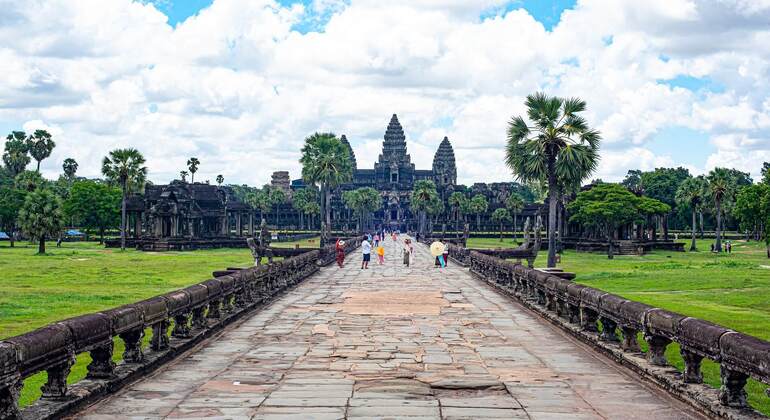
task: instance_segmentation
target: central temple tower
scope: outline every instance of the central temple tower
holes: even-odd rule
[[[411,157],[407,152],[405,134],[396,114],[393,114],[385,133],[384,138],[382,152],[379,156],[378,162],[375,163],[375,180],[379,190],[410,190],[414,182],[415,166],[411,161]]]

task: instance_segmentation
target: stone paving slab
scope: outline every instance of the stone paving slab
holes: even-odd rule
[[[493,419],[498,418],[561,419],[695,419],[701,417],[666,394],[637,382],[633,375],[556,330],[547,323],[470,276],[462,267],[435,268],[426,247],[418,244],[412,268],[401,265],[400,244],[387,239],[385,266],[372,262],[368,270],[360,270],[360,255],[351,253],[344,268],[327,267],[272,304],[165,369],[129,387],[77,416],[84,419],[427,419]]]

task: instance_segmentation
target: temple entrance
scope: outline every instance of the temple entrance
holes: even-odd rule
[[[390,211],[390,220],[395,221],[398,219],[398,211],[397,209],[393,209],[391,210]]]

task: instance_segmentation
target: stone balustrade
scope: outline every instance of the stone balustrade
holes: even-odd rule
[[[0,420],[27,418],[58,418],[113,392],[121,386],[153,371],[243,315],[260,307],[282,292],[315,273],[319,267],[334,261],[334,246],[311,251],[267,265],[228,271],[223,275],[185,288],[121,307],[64,320],[15,337],[0,341]],[[17,404],[24,379],[40,372],[47,372],[47,382],[43,385],[41,399],[22,411]],[[77,355],[87,353],[91,356],[86,379],[68,386],[67,379]],[[120,363],[113,362],[114,344],[116,337],[123,342],[125,349]],[[362,238],[353,238],[346,242],[346,253],[356,249]],[[150,330],[151,338],[146,349],[142,346],[145,332]]]
[[[758,414],[748,407],[745,386],[749,377],[770,385],[770,343],[697,318],[689,317],[634,301],[590,287],[581,285],[541,271],[475,251],[449,245],[451,259],[470,267],[470,271],[475,275],[586,341],[609,350],[607,353],[640,372],[644,371],[653,376],[668,375],[668,378],[652,378],[680,397],[711,414],[727,418],[754,418]],[[721,386],[710,401],[700,390],[708,387],[694,388],[687,385],[703,383],[701,363],[704,358],[720,364]],[[677,343],[685,366],[683,372],[671,375],[671,369],[653,369],[668,366],[665,349],[673,343]],[[642,335],[649,349],[643,353],[637,337]]]

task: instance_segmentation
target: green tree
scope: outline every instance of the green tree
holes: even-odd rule
[[[45,188],[49,186],[49,182],[41,176],[39,172],[25,170],[17,175],[14,179],[14,183],[16,188],[24,190],[28,192],[32,192],[38,189]]]
[[[736,182],[732,173],[727,168],[715,168],[706,177],[708,184],[707,190],[714,204],[716,221],[716,238],[715,249],[718,253],[722,251],[722,225],[723,207],[726,201],[731,201],[735,192]]]
[[[102,173],[111,183],[119,185],[122,193],[121,206],[121,220],[120,224],[121,246],[121,250],[125,250],[126,230],[127,219],[126,216],[126,203],[129,192],[141,189],[146,179],[147,169],[144,165],[145,159],[139,151],[133,148],[115,149],[105,156],[102,162]]]
[[[523,199],[518,193],[512,193],[506,201],[506,207],[513,216],[513,239],[516,243],[517,233],[517,217],[521,212],[524,208],[525,204]]]
[[[770,162],[763,162],[763,165],[761,171],[762,180],[761,182],[765,184],[770,184]]]
[[[277,229],[279,226],[280,206],[286,202],[287,198],[285,193],[279,188],[271,188],[268,195],[268,199],[270,203],[274,208],[275,218],[275,223]]]
[[[17,229],[19,212],[24,203],[25,198],[28,193],[26,189],[17,188],[13,180],[9,177],[4,177],[0,184],[0,228],[9,235],[10,247],[14,247],[15,241],[15,234]]]
[[[434,205],[433,202],[440,199],[436,190],[436,187],[432,180],[420,180],[415,182],[411,196],[411,202],[410,204],[414,212],[418,213],[418,231],[422,237],[425,235],[426,221],[427,213],[430,207]]]
[[[117,188],[92,180],[82,180],[74,183],[70,191],[69,197],[64,202],[63,209],[65,214],[78,222],[79,226],[89,229],[98,231],[100,238],[100,243],[103,243],[105,230],[120,226],[121,191]]]
[[[180,172],[180,178],[182,182],[186,182],[186,177],[189,173],[187,171],[183,170],[181,171]]]
[[[644,194],[644,187],[642,177],[642,170],[628,170],[626,178],[620,183],[631,191],[639,195]]]
[[[295,191],[292,195],[292,207],[299,213],[300,219],[300,229],[304,229],[304,215],[308,213],[307,208],[308,204],[317,202],[318,198],[318,194],[315,188],[309,186]]]
[[[61,199],[48,189],[39,189],[28,194],[20,211],[18,216],[21,229],[25,234],[38,241],[38,254],[45,254],[45,242],[47,238],[55,236],[59,234],[62,228],[62,220]]]
[[[487,211],[488,207],[488,202],[485,196],[481,194],[475,194],[470,201],[470,209],[472,214],[476,215],[476,230],[480,232],[480,225],[481,215]]]
[[[431,201],[426,209],[426,215],[429,216],[429,231],[432,232],[433,230],[433,224],[437,216],[441,215],[444,211],[445,207],[443,202],[441,198],[437,193]]]
[[[689,171],[681,167],[677,168],[657,168],[652,171],[641,172],[641,179],[642,191],[645,196],[658,200],[668,205],[673,209],[677,206],[676,193],[679,187],[684,180],[691,178]],[[671,212],[663,215],[662,221],[663,235],[664,239],[668,241],[668,230]]]
[[[503,241],[503,227],[504,223],[510,223],[512,219],[509,211],[505,208],[498,208],[492,213],[491,217],[494,222],[499,224],[500,243]]]
[[[467,200],[465,196],[462,192],[456,191],[449,195],[448,202],[449,205],[452,210],[455,222],[455,231],[459,233],[459,222],[461,213],[460,212],[463,202]]]
[[[342,198],[345,205],[356,213],[358,221],[357,231],[361,231],[368,228],[368,223],[371,213],[375,212],[381,208],[382,204],[382,200],[378,191],[369,187],[364,187],[353,190],[345,191]]]
[[[304,209],[305,213],[309,216],[310,220],[309,224],[311,228],[316,225],[315,221],[315,217],[321,215],[320,204],[316,201],[311,201],[313,202],[308,202]]]
[[[216,178],[216,181],[219,186],[221,186],[224,181],[224,178],[222,174],[218,174]]]
[[[767,257],[770,258],[770,235],[768,235],[768,226],[770,223],[770,184],[761,183],[743,187],[737,194],[733,211],[739,219],[745,230],[753,230],[757,236],[765,241],[767,248]]]
[[[194,183],[194,178],[195,174],[198,170],[199,164],[200,166],[200,162],[196,157],[192,157],[188,159],[187,163],[190,175],[191,175],[191,183]]]
[[[66,178],[71,181],[74,180],[79,164],[72,158],[66,158],[63,162],[62,166],[63,172]]]
[[[526,183],[543,181],[547,183],[549,198],[548,233],[549,248],[547,266],[556,267],[556,247],[557,209],[558,199],[562,186],[569,184],[578,184],[588,177],[597,168],[600,136],[599,132],[590,128],[584,118],[579,114],[587,109],[585,101],[575,98],[550,97],[543,93],[536,93],[527,97],[525,104],[530,125],[520,116],[514,117],[509,124],[506,151],[506,162],[517,178]]]
[[[28,154],[29,150],[26,140],[26,133],[22,131],[14,131],[6,137],[5,150],[3,156],[3,161],[12,176],[15,176],[24,171],[31,160],[30,156]]]
[[[300,160],[302,167],[302,176],[306,183],[320,186],[321,197],[321,212],[325,221],[326,231],[322,232],[322,246],[331,227],[331,210],[330,202],[332,189],[352,179],[353,169],[349,151],[345,145],[332,133],[315,133],[305,139],[305,144],[302,149],[302,156]]]
[[[40,172],[40,165],[41,161],[50,156],[55,145],[51,135],[47,130],[36,130],[33,134],[27,138],[27,147],[32,158],[36,160],[37,164],[36,171]]]
[[[691,228],[691,242],[690,251],[697,251],[696,238],[697,213],[704,200],[706,194],[707,184],[703,176],[691,178],[685,179],[680,185],[676,193],[676,198],[677,204],[683,208],[689,208],[691,212],[692,225]]]

